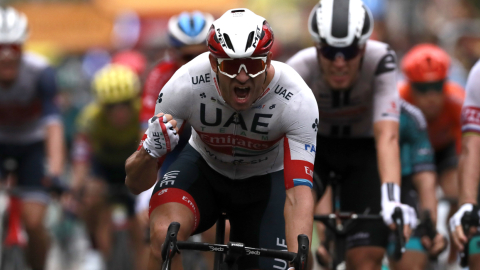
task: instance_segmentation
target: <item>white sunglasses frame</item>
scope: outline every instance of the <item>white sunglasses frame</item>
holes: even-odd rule
[[[228,77],[233,79],[234,78],[239,74],[242,68],[242,66],[248,76],[252,78],[254,78],[266,71],[267,66],[266,61],[267,63],[267,56],[262,56],[264,57],[247,57],[250,59],[262,59],[265,64],[265,68],[261,71],[255,74],[252,74],[248,73],[246,66],[243,64],[240,65],[239,69],[237,74],[233,75],[231,75],[225,72],[221,71],[219,67],[221,63],[222,62],[226,60],[233,60],[237,58],[217,58],[217,63],[218,71],[222,74]]]

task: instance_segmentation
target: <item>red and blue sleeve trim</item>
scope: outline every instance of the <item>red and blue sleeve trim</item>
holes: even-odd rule
[[[313,164],[307,161],[303,160],[292,160],[290,151],[290,147],[287,136],[284,139],[284,182],[286,190],[287,190],[296,186],[304,185],[313,188]]]

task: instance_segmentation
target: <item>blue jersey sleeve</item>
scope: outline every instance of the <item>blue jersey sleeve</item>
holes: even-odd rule
[[[54,69],[50,67],[46,68],[40,73],[37,86],[38,88],[38,92],[42,102],[42,116],[44,118],[53,116],[54,117],[60,116],[60,111],[58,106],[55,100],[57,96],[57,86],[56,82]]]
[[[434,152],[429,140],[425,121],[422,114],[417,111],[402,109],[400,123],[400,146],[401,154],[402,176],[418,173],[424,171],[435,171],[434,158]]]

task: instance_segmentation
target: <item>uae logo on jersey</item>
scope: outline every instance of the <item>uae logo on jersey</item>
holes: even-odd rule
[[[316,133],[318,129],[318,119],[316,118],[314,124],[313,122],[312,127]]]

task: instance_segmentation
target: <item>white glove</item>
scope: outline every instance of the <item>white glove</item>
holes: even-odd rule
[[[384,183],[381,188],[382,200],[381,198],[382,211],[382,215],[384,222],[388,225],[392,224],[393,222],[392,216],[396,207],[398,207],[402,210],[404,225],[410,225],[411,230],[417,227],[417,216],[415,210],[408,205],[400,203],[400,188],[397,184],[391,183]]]
[[[147,137],[143,143],[143,146],[147,153],[149,153],[152,157],[157,158],[161,157],[168,153],[172,151],[178,143],[179,137],[176,131],[173,127],[171,123],[167,122],[166,118],[164,116],[160,117],[155,116],[148,120],[148,128],[145,133]]]
[[[449,222],[450,226],[450,230],[453,232],[455,231],[456,227],[461,225],[461,220],[465,213],[465,212],[469,212],[473,211],[473,204],[469,203],[466,203],[461,206],[454,215],[450,218]]]

